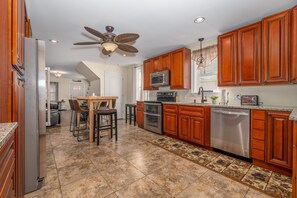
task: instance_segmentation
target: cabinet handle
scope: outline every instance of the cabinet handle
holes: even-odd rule
[[[272,116],[272,114],[270,113],[268,113],[268,116]]]

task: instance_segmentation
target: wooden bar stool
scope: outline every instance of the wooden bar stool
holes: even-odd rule
[[[111,139],[113,136],[113,129],[115,129],[116,142],[118,138],[117,127],[117,110],[115,109],[100,109],[96,111],[97,125],[97,145],[99,145],[100,137],[100,131],[105,130],[110,130],[111,134]],[[109,116],[109,123],[104,125],[102,124],[101,123],[101,116]],[[114,122],[113,120],[114,118]]]
[[[87,129],[88,121],[88,114],[89,110],[87,109],[81,108],[78,100],[73,100],[73,105],[76,116],[76,125],[74,133],[76,130],[77,134],[77,141],[80,141],[79,137],[79,133],[81,129],[80,126],[81,124],[85,124],[85,128],[83,129]],[[74,135],[75,137],[75,134]]]
[[[126,117],[125,120],[127,124],[127,119],[129,119],[129,122],[130,126],[133,118],[134,123],[134,127],[136,124],[136,104],[126,104],[125,107],[125,113]],[[128,108],[128,112],[127,110]]]

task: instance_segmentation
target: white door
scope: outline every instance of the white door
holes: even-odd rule
[[[105,91],[104,95],[107,96],[118,96],[118,98],[116,101],[116,108],[118,112],[118,118],[122,118],[124,117],[123,100],[123,89],[124,79],[122,74],[118,72],[115,72],[105,71],[105,78],[104,82]]]
[[[84,83],[80,82],[71,82],[70,85],[70,98],[74,98],[80,96],[85,96],[85,87]]]

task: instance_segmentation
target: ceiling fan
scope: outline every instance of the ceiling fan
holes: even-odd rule
[[[109,55],[118,48],[123,51],[130,53],[137,53],[138,51],[136,48],[126,43],[130,43],[136,41],[139,37],[139,35],[135,33],[126,33],[118,35],[117,35],[113,33],[114,27],[110,26],[106,26],[106,28],[105,28],[107,32],[102,34],[102,33],[89,27],[83,27],[90,33],[102,39],[97,42],[82,42],[74,43],[74,45],[88,45],[99,44],[103,47],[101,52],[105,55]]]

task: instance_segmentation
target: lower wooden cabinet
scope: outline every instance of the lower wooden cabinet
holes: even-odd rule
[[[172,113],[164,112],[163,115],[163,132],[170,135],[175,136],[177,136],[177,130],[178,132],[177,125],[177,115],[176,113]]]
[[[197,144],[204,145],[204,135],[205,131],[204,124],[204,118],[196,117],[191,117],[190,123],[191,127],[191,134],[190,132],[191,137],[190,138],[192,142]]]
[[[191,134],[191,123],[190,121],[191,117],[186,115],[179,115],[179,124],[178,137],[183,140],[188,141],[190,140]]]
[[[142,102],[137,102],[136,111],[136,120],[138,127],[143,128],[144,128],[144,103]]]
[[[3,146],[0,150],[0,197],[16,197],[16,164],[15,147],[14,136],[13,134],[10,138]]]
[[[285,112],[268,112],[267,129],[267,133],[266,156],[266,162],[269,163],[286,168],[292,169],[292,146],[293,140],[292,135],[292,121],[289,120],[289,114],[291,113]]]

